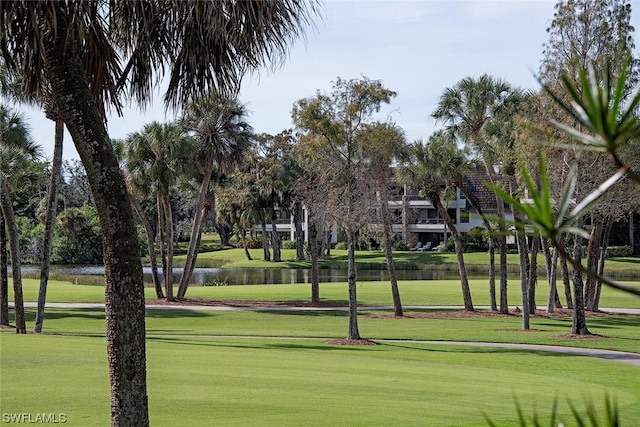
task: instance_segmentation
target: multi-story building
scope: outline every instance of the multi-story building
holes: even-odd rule
[[[420,196],[418,191],[410,188],[405,185],[397,185],[391,190],[387,203],[392,216],[392,230],[397,238],[409,243],[415,248],[426,250],[432,249],[445,242],[450,235],[449,229],[431,202],[425,198]],[[482,219],[473,206],[479,206],[483,213],[489,216],[496,216],[496,195],[483,184],[490,180],[484,171],[477,171],[466,176],[464,182],[464,186],[467,194],[474,198],[473,204],[465,198],[459,188],[455,188],[455,199],[447,202],[447,210],[459,233],[466,233],[475,227],[483,225]],[[295,237],[295,230],[293,219],[289,213],[279,212],[276,227],[278,232],[288,236],[292,241]],[[335,243],[339,237],[338,229],[334,226],[330,232],[329,241]],[[307,236],[308,215],[305,208],[302,228],[305,234],[305,241]],[[380,229],[379,224],[371,224],[369,228],[373,230]],[[270,224],[266,229],[271,230]],[[255,231],[260,231],[258,226]]]

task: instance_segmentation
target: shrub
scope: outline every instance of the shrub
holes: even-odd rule
[[[284,249],[296,249],[297,242],[294,240],[284,240],[283,242],[282,240],[281,247]]]
[[[627,245],[623,246],[612,246],[608,247],[607,252],[607,257],[627,257],[632,255],[633,253],[633,248],[630,246]]]
[[[394,241],[392,245],[392,249],[395,251],[406,251],[410,249],[409,244],[408,246],[407,242],[400,240],[396,240],[398,241]]]
[[[346,250],[347,248],[347,243],[345,242],[339,242],[335,244],[334,249],[341,250]]]

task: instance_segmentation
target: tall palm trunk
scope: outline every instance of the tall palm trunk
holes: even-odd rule
[[[195,210],[190,239],[185,262],[185,266],[180,281],[178,293],[178,298],[184,298],[186,293],[194,266],[197,256],[200,229],[203,219],[202,213],[206,197],[208,192],[213,170],[213,166],[209,166],[204,172],[197,203]]]
[[[357,314],[358,309],[357,304],[357,276],[355,260],[355,233],[351,230],[347,230],[347,237],[348,261],[348,269],[347,273],[348,279],[348,290],[349,312],[348,339],[353,340],[357,340],[361,339],[359,332]]]
[[[8,301],[9,297],[8,292],[8,270],[7,247],[7,238],[4,218],[0,208],[0,326],[9,326],[9,316]]]
[[[196,239],[196,250],[192,259],[186,266],[185,264],[184,273],[182,274],[187,275],[186,283],[189,283],[193,274],[201,242],[202,237],[204,220],[213,210],[215,206],[215,198],[213,194],[207,192],[205,198],[205,202],[201,210],[201,220],[200,227],[197,234]]]
[[[508,292],[507,294],[508,278],[507,249],[507,244],[506,237],[507,233],[506,220],[503,201],[496,193],[496,208],[498,224],[498,236],[497,238],[499,254],[500,284],[500,296],[499,300],[500,305],[499,310],[501,314],[508,314]],[[497,185],[496,174],[488,158],[483,157],[483,163],[492,185]]]
[[[430,194],[430,200],[446,223],[453,238],[461,285],[465,310],[466,311],[474,311],[474,308],[464,261],[462,243],[456,227],[452,219],[443,205],[438,194]]]
[[[102,231],[105,269],[105,307],[107,354],[111,391],[111,426],[148,426],[148,398],[146,388],[145,308],[143,277],[133,213],[127,197],[126,187],[103,120],[91,93],[84,69],[80,45],[73,37],[73,32],[68,30],[67,17],[64,4],[55,4],[57,31],[44,32],[43,44],[45,73],[51,86],[53,98],[70,133],[86,171],[99,217]]]
[[[151,223],[145,214],[139,202],[133,195],[129,193],[129,200],[134,210],[138,216],[144,228],[147,242],[147,250],[150,262],[152,280],[156,294],[158,299],[164,298],[164,295],[161,281],[158,274],[158,268],[155,250],[155,241],[153,229]]]
[[[489,285],[490,307],[491,311],[497,311],[495,276],[495,242],[494,231],[488,218],[479,203],[477,203],[473,195],[469,193],[464,185],[464,181],[460,178],[453,181],[454,185],[459,189],[466,199],[480,216],[487,232],[489,261]]]
[[[26,334],[26,326],[22,287],[21,268],[19,240],[18,230],[9,190],[4,174],[0,173],[0,207],[5,221],[5,225],[9,242],[11,255],[12,275],[14,291],[14,306],[16,333],[21,334]]]
[[[42,258],[40,276],[40,280],[36,318],[34,332],[39,333],[42,331],[47,288],[49,278],[51,250],[54,233],[54,225],[56,216],[57,198],[58,188],[60,182],[63,150],[64,122],[59,118],[55,120],[55,128],[54,149],[49,187],[47,197],[47,202],[44,237],[43,235]]]
[[[160,194],[158,194],[156,200],[156,205],[158,226],[158,230],[160,249],[161,265],[162,263],[163,283],[166,285],[168,282],[166,276],[168,271],[167,260],[166,238],[165,231],[166,230],[164,208]],[[167,291],[167,298],[169,298],[169,295]]]
[[[164,276],[167,301],[174,301],[173,284],[173,276],[174,240],[173,219],[171,206],[168,193],[164,193],[161,200],[163,208],[164,220],[164,226],[165,230],[164,234],[166,239],[166,269],[164,272]]]

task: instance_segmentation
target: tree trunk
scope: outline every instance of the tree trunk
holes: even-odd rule
[[[409,239],[409,234],[408,230],[409,222],[408,211],[409,213],[408,204],[408,198],[406,194],[403,194],[402,197],[402,238],[405,243],[407,243]]]
[[[8,271],[7,246],[7,238],[4,217],[0,208],[0,325],[5,326],[9,326],[9,316],[8,301],[9,297],[8,290]]]
[[[167,262],[166,235],[165,236],[166,227],[165,223],[166,217],[164,213],[164,206],[161,199],[160,194],[158,194],[156,201],[157,218],[158,224],[158,229],[160,248],[160,253],[162,266],[162,270],[163,284],[168,283],[166,275],[168,271]],[[167,298],[169,298],[169,294],[167,293]]]
[[[14,292],[14,308],[16,333],[21,334],[26,334],[26,326],[22,286],[19,236],[13,208],[10,196],[10,191],[5,179],[4,174],[0,173],[0,206],[5,222],[6,233],[8,237],[11,255],[12,277]]]
[[[243,229],[238,232],[238,236],[241,240],[245,255],[247,259],[247,260],[251,261],[253,260],[250,254],[249,249],[247,246],[246,237],[246,231]]]
[[[500,313],[505,314],[509,314],[508,305],[508,294],[507,290],[508,284],[508,270],[507,243],[506,239],[507,231],[504,207],[504,202],[496,193],[496,209],[498,225],[498,245],[499,253],[500,275]],[[483,156],[483,163],[490,181],[493,186],[498,185],[492,163],[486,156]]]
[[[184,281],[186,284],[183,292],[179,294],[179,298],[184,298],[187,289],[192,277],[201,245],[201,240],[205,222],[206,219],[215,207],[215,196],[211,193],[207,192],[205,196],[205,200],[200,213],[200,221],[199,228],[197,231],[195,245],[195,250],[192,257],[187,257],[187,261],[183,270],[183,274],[181,280],[181,288]]]
[[[130,203],[138,216],[144,228],[147,241],[147,250],[150,261],[151,274],[156,296],[159,299],[164,298],[162,286],[158,273],[157,259],[155,252],[155,243],[153,227],[144,212],[137,199],[131,194],[129,194]]]
[[[303,208],[301,202],[297,201],[294,204],[293,215],[295,228],[296,250],[296,261],[305,261],[304,244],[304,233],[302,225],[303,219]]]
[[[573,273],[574,295],[574,312],[572,326],[572,334],[577,335],[589,335],[590,333],[587,327],[583,295],[583,282],[581,273],[578,269],[574,268]],[[581,250],[582,238],[574,234],[573,260],[579,264],[581,261]],[[582,226],[580,219],[576,225],[579,229]]]
[[[168,193],[164,193],[162,196],[162,204],[163,208],[166,246],[166,270],[164,270],[164,275],[166,295],[167,301],[174,301],[173,282],[173,269],[174,247],[174,234],[172,210]]]
[[[320,300],[319,291],[319,259],[320,251],[318,245],[318,237],[317,228],[315,222],[311,220],[311,216],[309,216],[309,240],[308,240],[311,259],[311,298],[312,304],[319,304]]]
[[[594,271],[598,271],[598,261],[600,257],[601,241],[603,230],[602,222],[592,214],[591,232],[587,248],[587,269]],[[595,305],[597,281],[589,275],[586,280],[585,293],[585,298],[586,306],[588,311],[595,311]]]
[[[271,243],[273,251],[273,262],[281,262],[281,256],[280,243],[278,234],[277,229],[277,218],[275,209],[272,209],[271,222],[271,226],[272,230],[271,233]]]
[[[613,216],[609,216],[607,220],[606,226],[604,230],[603,235],[601,242],[600,256],[598,266],[598,274],[603,277],[604,271],[605,264],[608,248],[608,244],[612,228],[615,221]],[[594,312],[599,310],[599,304],[601,293],[602,283],[599,279],[596,284],[596,290],[593,308]]]
[[[270,251],[269,242],[267,237],[266,216],[265,210],[261,208],[260,213],[261,228],[262,234],[262,239],[263,253],[264,261],[270,261]]]
[[[453,221],[439,199],[439,196],[434,194],[429,198],[447,225],[454,240],[456,255],[462,290],[465,311],[474,311],[465,265],[464,261],[462,244],[456,227]]]
[[[54,150],[52,162],[51,173],[47,198],[45,225],[43,240],[39,290],[35,323],[34,332],[39,333],[42,331],[47,288],[49,276],[51,252],[56,214],[58,188],[60,183],[63,150],[64,122],[58,118],[55,122]]]
[[[482,209],[482,207],[477,203],[472,194],[469,193],[466,188],[462,179],[454,180],[454,185],[459,189],[466,199],[480,216],[487,231],[488,243],[489,265],[489,285],[490,307],[492,311],[497,311],[495,279],[495,248],[494,235],[495,233],[487,216]]]
[[[514,220],[516,224],[516,236],[520,265],[521,298],[522,308],[522,326],[523,330],[530,330],[529,317],[529,306],[528,283],[527,279],[528,277],[529,263],[528,250],[524,230],[521,219],[516,211],[513,209]]]
[[[549,292],[547,306],[548,313],[553,313],[556,307],[562,309],[557,291],[557,252],[555,249],[552,255],[549,249],[549,245],[548,240],[540,238],[544,256],[549,286]]]
[[[573,309],[573,301],[570,284],[569,271],[566,259],[560,257],[560,262],[562,275],[564,292],[567,308]],[[564,250],[564,242],[558,242],[559,245],[561,245]]]
[[[536,306],[536,300],[535,302],[536,295],[537,273],[537,259],[539,251],[540,242],[540,238],[537,233],[533,236],[532,241],[530,257],[530,261],[528,273],[528,290],[529,314],[535,314]]]
[[[386,201],[380,205],[383,206],[384,236],[384,246],[387,270],[388,271],[394,308],[394,316],[403,317],[403,310],[399,292],[392,250],[391,234],[392,234],[386,206]]]
[[[358,328],[357,309],[357,275],[355,261],[355,239],[353,230],[347,230],[348,264],[348,290],[349,312],[348,339],[353,340],[357,340],[361,339]]]
[[[85,75],[79,43],[73,39],[73,32],[68,29],[64,5],[54,4],[58,18],[56,31],[50,28],[44,32],[45,72],[52,91],[53,98],[70,133],[86,171],[99,217],[102,230],[105,271],[105,307],[108,365],[111,389],[111,426],[148,426],[148,400],[146,388],[145,307],[143,277],[133,213],[127,197],[127,192],[117,159],[111,146],[105,125],[90,91],[90,87]]]
[[[201,226],[203,219],[203,212],[212,174],[212,165],[204,172],[197,203],[195,210],[190,239],[185,262],[185,266],[180,281],[178,293],[178,298],[184,298],[189,284],[190,277],[194,267],[197,256],[198,246],[200,239]]]

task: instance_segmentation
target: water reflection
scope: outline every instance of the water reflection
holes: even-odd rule
[[[196,285],[214,284],[221,285],[246,285],[311,283],[311,269],[232,269],[210,268],[194,268],[192,283]],[[430,280],[455,279],[457,274],[450,272],[423,270],[396,270],[397,280]],[[51,275],[104,275],[104,266],[61,266],[57,265],[51,267]],[[319,282],[347,282],[347,269],[319,269]],[[387,270],[358,270],[358,281],[389,281]],[[23,266],[22,273],[39,274],[39,266]],[[143,269],[146,281],[151,281],[151,271],[148,266]],[[174,277],[176,281],[180,279],[182,269],[174,269]]]

